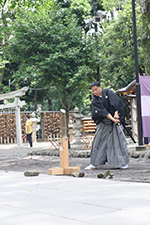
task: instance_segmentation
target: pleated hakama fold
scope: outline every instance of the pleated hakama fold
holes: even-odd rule
[[[95,166],[102,165],[104,165],[107,161],[108,165],[115,166],[120,166],[118,167],[125,165],[129,163],[129,160],[128,151],[126,138],[121,125],[117,125],[107,118],[106,118],[99,124],[98,124],[95,136],[92,144],[91,153],[91,164]]]

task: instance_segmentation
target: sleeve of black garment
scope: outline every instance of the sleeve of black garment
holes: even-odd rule
[[[112,111],[116,111],[123,108],[125,106],[121,99],[110,89],[108,90],[109,100],[110,104],[112,109],[114,110]]]
[[[105,107],[101,104],[99,104],[99,103],[94,101],[93,103],[92,101],[92,117],[95,121],[95,119],[99,119],[101,117],[106,117],[109,113],[106,108],[103,108]]]

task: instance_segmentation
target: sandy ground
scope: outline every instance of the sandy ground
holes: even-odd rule
[[[38,143],[32,150],[27,148],[25,145],[21,148],[14,145],[0,145],[0,170],[7,172],[12,171],[18,171],[23,173],[26,171],[38,171],[44,174],[48,174],[48,170],[52,167],[59,167],[60,162],[60,158],[57,156],[52,156],[44,155],[46,156],[38,155],[31,155],[32,152],[41,151],[44,149],[45,151],[49,151],[48,147],[49,143],[45,144],[46,143]],[[79,179],[84,179],[90,177],[90,178],[99,179],[101,178],[97,178],[97,174],[104,174],[109,169],[114,175],[112,180],[132,182],[145,182],[150,183],[150,161],[149,157],[138,158],[134,158],[130,157],[129,169],[124,170],[117,168],[113,168],[107,165],[101,166],[97,169],[87,171],[83,169],[90,163],[90,158],[80,157],[69,157],[69,166],[79,166],[82,172],[84,172],[84,177]],[[106,179],[110,179],[109,175]]]

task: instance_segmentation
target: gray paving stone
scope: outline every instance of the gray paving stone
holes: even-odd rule
[[[96,225],[125,225],[129,224],[134,225],[149,225],[150,217],[150,184],[145,183],[123,182],[117,181],[87,178],[85,179],[68,176],[53,176],[41,174],[36,177],[26,177],[20,172],[10,172],[6,173],[0,170],[0,225],[16,225],[20,224],[27,225],[89,225],[87,224]]]

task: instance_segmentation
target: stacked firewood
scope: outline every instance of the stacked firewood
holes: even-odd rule
[[[49,138],[56,138],[60,137],[61,121],[60,113],[58,112],[54,112],[52,113],[44,113],[44,136],[45,140],[49,140]]]
[[[0,143],[3,144],[16,143],[16,123],[15,114],[13,113],[9,113],[11,114],[1,114],[0,117]]]
[[[43,140],[47,141],[50,139],[48,138],[56,139],[60,138],[61,126],[61,119],[60,112],[43,112],[45,113],[41,113],[41,129],[44,135],[43,136]],[[0,116],[0,144],[3,144],[16,143],[16,120],[15,113],[11,112],[13,113],[1,113]],[[31,117],[31,112],[21,112],[20,116],[21,118],[21,127],[22,137],[26,136],[25,135],[26,114],[30,114]],[[25,142],[27,141],[26,138],[23,138],[22,141]],[[70,114],[70,116],[70,122],[72,119]],[[72,123],[73,125],[73,120]]]

